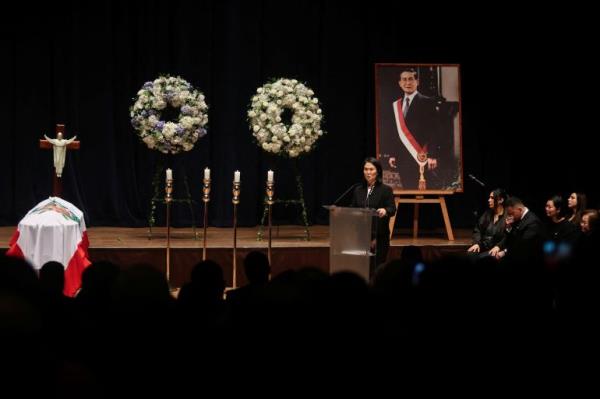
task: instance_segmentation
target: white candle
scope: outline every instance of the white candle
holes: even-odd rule
[[[172,171],[169,167],[167,170],[166,168],[166,179],[168,180],[172,180]]]
[[[204,170],[204,179],[210,179],[210,170],[207,166]]]
[[[267,177],[268,175],[267,181],[269,182],[273,182],[274,180],[274,173],[271,169],[270,171],[269,169]]]
[[[240,173],[239,171],[235,171],[234,174],[234,181],[235,183],[239,183],[240,181]]]

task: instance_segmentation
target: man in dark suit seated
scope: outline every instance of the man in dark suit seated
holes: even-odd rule
[[[507,217],[505,222],[506,236],[501,242],[490,251],[490,254],[498,259],[505,258],[518,261],[531,261],[537,259],[542,253],[542,247],[545,237],[545,232],[543,224],[537,216],[524,205],[523,201],[515,197],[510,197],[505,203],[505,209],[507,213]]]

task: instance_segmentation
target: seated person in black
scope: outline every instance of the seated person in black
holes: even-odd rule
[[[594,209],[587,209],[583,211],[580,225],[581,231],[586,236],[596,233],[600,219],[600,216],[598,211]]]
[[[549,223],[547,225],[548,238],[557,244],[562,243],[574,244],[577,241],[581,233],[581,231],[579,227],[569,221],[564,215],[564,202],[561,196],[555,195],[547,200],[545,208],[546,215],[549,219]]]
[[[542,252],[542,246],[546,237],[544,226],[538,217],[524,205],[523,201],[515,197],[511,197],[505,201],[505,208],[507,215],[505,222],[505,236],[503,240],[489,252],[498,259],[504,258],[506,256],[514,261],[521,262],[533,262],[541,258]]]
[[[471,253],[479,253],[483,256],[488,256],[490,250],[504,239],[505,229],[505,220],[506,214],[504,208],[504,202],[507,196],[505,190],[498,188],[490,193],[488,200],[488,209],[479,219],[474,229],[473,234],[472,246],[467,251]]]
[[[585,193],[579,192],[573,192],[569,197],[567,201],[568,213],[567,217],[568,221],[578,226],[580,225],[583,213],[587,206],[587,197]]]

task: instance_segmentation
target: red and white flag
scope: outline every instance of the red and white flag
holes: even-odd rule
[[[88,258],[88,249],[89,245],[83,213],[76,207],[70,203],[57,197],[51,197],[37,204],[19,223],[17,230],[11,239],[7,255],[24,258],[38,270],[48,261],[57,261],[65,266],[65,281],[64,294],[73,297],[81,286],[81,277],[84,269],[91,264]]]

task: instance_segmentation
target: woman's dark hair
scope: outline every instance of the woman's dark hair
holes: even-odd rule
[[[383,170],[380,161],[373,157],[367,157],[363,162],[363,168],[368,163],[370,163],[374,165],[377,171],[377,176],[376,180],[377,184],[380,184],[384,181],[382,180],[383,174]],[[364,181],[364,176],[363,179]]]
[[[497,208],[499,204],[499,200],[502,199],[503,201],[503,206],[505,206],[504,202],[506,202],[508,195],[504,189],[500,188],[497,188],[493,190],[492,189],[491,193],[495,203],[493,208]],[[487,229],[487,226],[491,223],[494,218],[495,209],[489,209],[485,212],[481,228],[483,230]],[[506,212],[503,213],[506,214]]]
[[[588,215],[588,221],[590,232],[595,232],[598,228],[598,226],[600,219],[598,210],[592,209],[587,209],[583,211],[582,216]]]
[[[547,200],[551,201],[556,209],[559,215],[560,216],[564,215],[564,202],[562,196],[558,195],[554,195]]]
[[[497,202],[501,199],[504,201],[502,202],[506,201],[506,200],[508,196],[505,190],[501,188],[496,188],[491,192],[495,202],[495,206],[497,207],[499,202]]]
[[[570,217],[574,216],[574,218],[572,222],[577,225],[581,222],[581,220],[583,213],[587,208],[587,198],[585,194],[586,193],[579,192],[575,192],[577,200],[577,204],[575,210],[571,212],[571,214],[567,217],[571,218]]]

